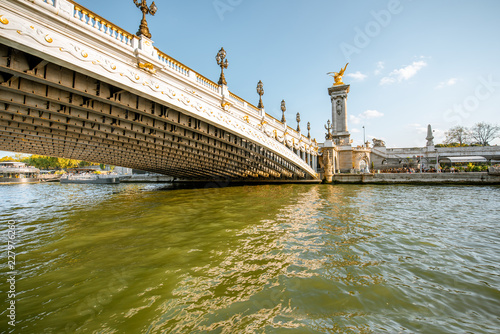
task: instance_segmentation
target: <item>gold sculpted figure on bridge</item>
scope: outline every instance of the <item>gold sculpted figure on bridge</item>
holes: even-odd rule
[[[342,83],[342,78],[349,63],[347,63],[344,68],[341,68],[341,70],[339,72],[330,72],[326,74],[329,75],[333,77],[335,81],[333,86],[344,85],[343,81]],[[333,75],[331,74],[333,73]]]

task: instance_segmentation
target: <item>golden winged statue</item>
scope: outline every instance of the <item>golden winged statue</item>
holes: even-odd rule
[[[343,81],[342,83],[342,78],[349,63],[347,63],[344,68],[340,68],[342,69],[338,72],[330,72],[326,74],[329,75],[333,77],[335,81],[333,86],[344,85]]]

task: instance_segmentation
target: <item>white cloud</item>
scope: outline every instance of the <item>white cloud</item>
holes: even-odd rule
[[[368,119],[374,118],[378,118],[384,116],[384,114],[376,110],[367,110],[361,114],[361,117]]]
[[[362,132],[358,129],[354,128],[349,131],[352,133],[358,133]]]
[[[359,71],[358,71],[354,73],[350,73],[345,76],[347,76],[356,80],[362,81],[366,79],[367,77],[368,76],[364,74]]]
[[[384,114],[376,110],[366,110],[366,111],[362,113],[357,116],[351,115],[349,116],[349,120],[351,124],[360,124],[363,120],[368,119],[378,118],[384,116]]]
[[[451,78],[446,81],[440,83],[434,88],[439,89],[440,89],[451,86],[455,85],[458,81],[458,79],[456,78]]]
[[[385,67],[385,65],[383,61],[379,61],[377,64],[376,70],[374,72],[375,75],[380,75],[382,71]]]
[[[350,123],[353,124],[360,124],[362,120],[361,117],[357,117],[353,115],[350,115],[349,118]]]
[[[388,76],[381,78],[380,85],[390,84],[404,81],[408,80],[414,76],[422,69],[428,65],[423,59],[419,61],[414,61],[412,64],[399,69],[393,70]]]

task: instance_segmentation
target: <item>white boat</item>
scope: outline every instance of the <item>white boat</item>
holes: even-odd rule
[[[30,183],[36,183],[40,182],[39,176],[40,170],[34,167],[29,166],[28,167],[26,163],[9,161],[0,162],[0,184],[7,184]]]

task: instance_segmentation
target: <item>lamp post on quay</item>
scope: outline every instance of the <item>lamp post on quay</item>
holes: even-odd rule
[[[361,127],[363,128],[363,147],[367,146],[366,145],[365,132],[365,126]]]

